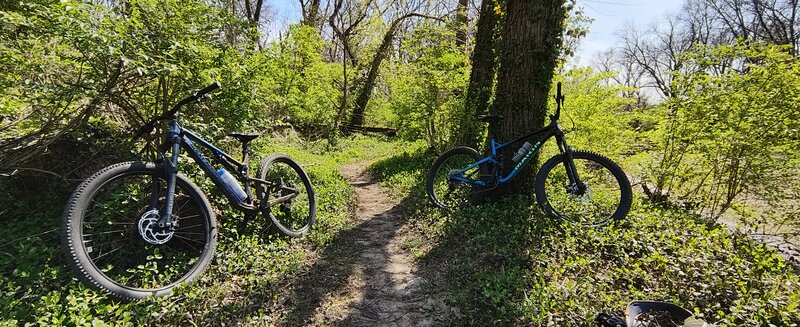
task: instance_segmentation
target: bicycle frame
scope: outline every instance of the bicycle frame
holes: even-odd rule
[[[563,132],[557,122],[558,117],[550,116],[551,121],[549,125],[541,129],[524,135],[506,143],[500,143],[491,138],[490,143],[491,154],[476,162],[450,175],[449,178],[453,180],[481,187],[496,186],[506,183],[513,179],[526,164],[537,154],[541,147],[549,138],[554,137],[561,153],[567,156],[565,163],[568,177],[571,183],[578,186],[579,189],[585,187],[580,181],[577,171],[572,162],[572,150],[566,142]],[[482,165],[489,164],[499,168],[502,164],[498,159],[498,151],[508,147],[514,144],[518,144],[528,139],[538,135],[542,135],[535,139],[533,146],[506,176],[501,176],[498,169],[494,169],[495,183],[489,183],[485,180],[461,177],[466,172]]]
[[[185,150],[192,159],[197,163],[218,189],[222,191],[225,196],[234,207],[241,211],[252,213],[257,212],[260,208],[253,197],[250,186],[250,182],[272,185],[267,181],[250,177],[248,173],[248,158],[247,147],[243,147],[243,158],[242,163],[191,131],[180,126],[175,118],[170,121],[166,140],[172,151],[170,160],[165,160],[165,170],[167,182],[167,191],[164,208],[158,224],[163,227],[171,228],[173,224],[170,218],[166,213],[171,213],[173,207],[176,178],[178,171],[177,165],[181,147]],[[208,149],[221,164],[227,169],[244,185],[244,189],[247,196],[245,200],[239,202],[233,193],[229,191],[224,182],[215,169],[195,145],[195,142],[204,148]]]

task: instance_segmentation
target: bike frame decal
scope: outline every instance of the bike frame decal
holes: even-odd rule
[[[522,160],[517,164],[509,175],[505,177],[500,178],[498,182],[502,184],[507,182],[516,176],[521,169],[523,167],[527,164],[529,160],[533,158],[536,153],[538,152],[542,145],[542,143],[538,142],[534,144],[533,148],[526,153]]]
[[[502,176],[496,175],[498,185],[508,182],[516,176],[519,172],[539,151],[546,140],[552,137],[556,137],[559,144],[563,141],[559,135],[564,136],[555,120],[546,127],[523,136],[506,143],[498,143],[493,137],[490,142],[491,155],[488,156],[458,171],[450,176],[451,179],[456,181],[470,184],[482,187],[487,186],[486,182],[481,180],[462,177],[463,174],[470,170],[487,163],[497,166],[501,164],[497,159],[497,152],[502,149],[525,140],[538,134],[544,134],[538,138],[533,146],[507,176]]]
[[[241,179],[242,177],[239,172],[241,170],[242,164],[223,151],[189,130],[181,127],[175,122],[170,123],[170,136],[177,137],[176,144],[183,148],[188,154],[201,168],[219,190],[228,198],[231,203],[238,203],[236,197],[224,182],[215,169],[207,159],[195,145],[195,142],[204,148],[208,149],[224,167]],[[174,149],[172,164],[177,167],[177,157],[178,151],[176,146]],[[171,199],[174,192],[168,192]],[[177,174],[177,168],[174,173]]]

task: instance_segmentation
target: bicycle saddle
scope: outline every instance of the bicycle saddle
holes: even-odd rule
[[[499,120],[503,118],[503,116],[499,115],[480,115],[476,117],[479,119],[478,120],[483,122],[490,123],[494,121]]]
[[[249,142],[259,137],[259,135],[257,134],[245,134],[239,133],[233,132],[235,133],[231,133],[227,134],[227,135],[235,138],[240,141],[240,142],[245,143]]]

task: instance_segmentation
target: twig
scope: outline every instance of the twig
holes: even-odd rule
[[[54,176],[66,182],[83,181],[80,179],[69,179],[57,173],[51,171],[35,168],[22,167],[20,168],[16,168],[10,173],[4,173],[0,174],[1,176],[8,177],[15,175],[20,171],[31,171]]]
[[[54,228],[52,229],[47,231],[32,235],[19,238],[5,243],[1,245],[0,244],[0,248],[4,248],[9,245],[13,243],[15,243],[21,240],[26,240],[31,238],[36,237],[50,233],[57,231],[60,228]]]

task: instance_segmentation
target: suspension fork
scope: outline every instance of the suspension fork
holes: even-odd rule
[[[555,136],[559,149],[565,158],[563,162],[570,184],[568,186],[568,191],[573,192],[579,195],[583,193],[586,188],[585,184],[581,180],[574,162],[572,148],[567,143],[562,132],[559,130]]]
[[[177,166],[180,148],[181,135],[181,131],[179,126],[174,119],[169,126],[169,130],[167,133],[167,143],[172,149],[172,154],[170,160],[166,160],[164,167],[167,184],[167,190],[165,196],[165,204],[162,212],[160,212],[160,218],[158,222],[159,227],[164,229],[171,230],[176,227],[172,215],[172,209],[174,205],[174,196],[178,171]]]

